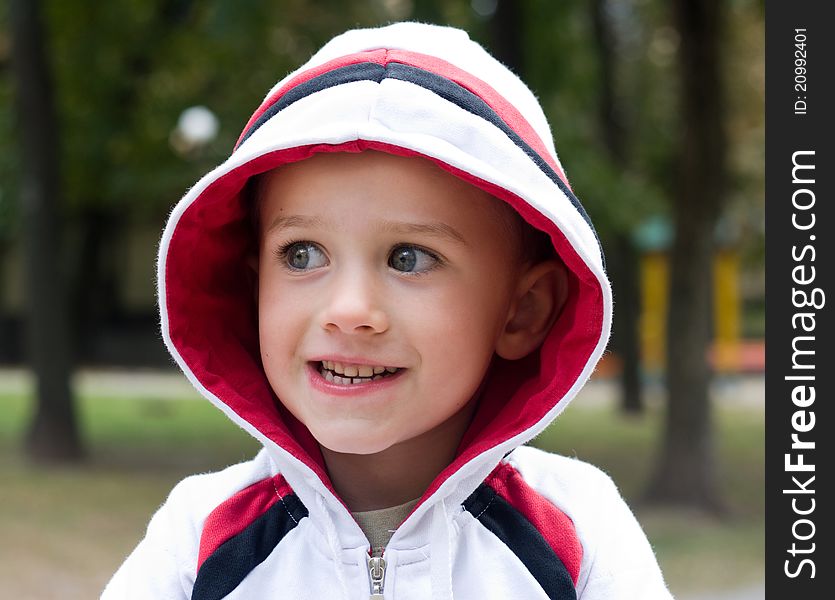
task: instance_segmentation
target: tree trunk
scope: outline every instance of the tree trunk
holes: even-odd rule
[[[637,325],[640,307],[637,263],[638,259],[637,250],[628,232],[621,232],[615,236],[614,245],[607,262],[617,313],[613,323],[611,347],[622,359],[620,408],[624,413],[641,414],[644,408],[640,376],[640,361],[639,338]],[[622,110],[617,99],[617,83],[615,53],[616,41],[614,32],[605,12],[606,0],[592,0],[590,7],[594,26],[596,47],[600,72],[599,117],[600,130],[611,160],[621,171],[628,168],[628,141]]]
[[[638,251],[628,232],[621,232],[614,237],[611,247],[614,251],[607,259],[608,270],[612,282],[614,303],[617,307],[613,324],[611,345],[621,360],[621,387],[620,408],[623,413],[640,416],[644,411],[643,390],[641,382],[640,339],[638,325],[640,314],[640,293],[638,263]]]
[[[412,4],[412,11],[411,15],[413,20],[430,23],[440,23],[443,21],[440,9],[437,0],[414,0]]]
[[[523,21],[521,3],[515,0],[497,0],[497,7],[489,22],[491,46],[491,53],[494,57],[521,77],[524,73],[524,60],[522,42],[525,32],[522,31]]]
[[[110,211],[96,202],[82,208],[77,228],[81,232],[79,248],[72,262],[72,275],[68,289],[67,300],[71,318],[70,338],[76,341],[72,349],[75,356],[95,360],[96,335],[83,335],[95,329],[102,330],[113,322],[119,311],[119,303],[112,263],[116,250],[113,232],[119,226]]]
[[[648,491],[648,501],[701,507],[717,511],[722,509],[716,476],[712,413],[708,393],[710,374],[706,359],[710,338],[711,267],[713,252],[713,234],[725,193],[725,142],[720,68],[721,0],[675,0],[675,15],[680,36],[680,55],[682,129],[680,167],[673,207],[675,235],[670,261],[671,284],[667,334],[667,405],[666,428],[655,474]]]
[[[39,5],[36,0],[13,0],[10,4],[10,21],[12,37],[12,71],[17,90],[17,106],[21,139],[21,211],[23,227],[26,306],[25,310],[27,354],[35,376],[37,407],[24,444],[27,452],[35,460],[79,460],[83,454],[70,386],[70,348],[59,238],[58,214],[61,206],[61,191],[58,158],[59,141],[49,72],[44,51]]]

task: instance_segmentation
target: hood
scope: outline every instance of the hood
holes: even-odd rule
[[[228,159],[201,179],[174,208],[161,240],[158,267],[159,304],[162,334],[171,355],[199,391],[266,446],[304,502],[304,487],[335,498],[320,452],[310,433],[281,406],[267,381],[260,360],[256,313],[244,261],[251,238],[241,193],[249,177],[320,152],[358,152],[368,149],[424,158],[513,206],[529,224],[548,233],[569,274],[569,299],[540,349],[520,361],[507,361],[494,356],[476,413],[455,460],[431,485],[422,501],[438,494],[464,499],[510,450],[536,436],[561,412],[588,378],[605,347],[610,329],[611,295],[596,234],[585,211],[573,193],[555,151],[549,126],[535,97],[521,81],[460,30],[414,23],[400,23],[380,28],[350,31],[333,39],[301,67],[280,81],[268,94],[248,122]]]

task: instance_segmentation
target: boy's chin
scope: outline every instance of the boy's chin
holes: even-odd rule
[[[386,450],[395,445],[387,440],[383,440],[369,439],[366,434],[365,439],[359,439],[354,436],[346,438],[342,438],[339,436],[314,436],[323,451],[338,454],[367,455],[372,455],[377,454]]]

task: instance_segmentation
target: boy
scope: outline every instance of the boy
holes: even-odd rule
[[[181,481],[152,520],[146,536],[105,589],[104,598],[222,598],[533,599],[670,598],[648,542],[608,476],[584,463],[520,446],[543,430],[584,384],[606,344],[612,303],[595,232],[563,176],[541,108],[524,84],[459,31],[409,22],[341,34],[273,89],[247,125],[230,159],[201,180],[174,209],[160,245],[159,292],[163,336],[173,357],[198,390],[265,445],[253,461]]]

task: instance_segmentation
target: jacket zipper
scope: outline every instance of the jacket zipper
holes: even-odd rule
[[[384,600],[384,593],[383,595],[386,564],[385,558],[380,557],[369,557],[367,564],[369,572],[370,594],[370,600]]]

